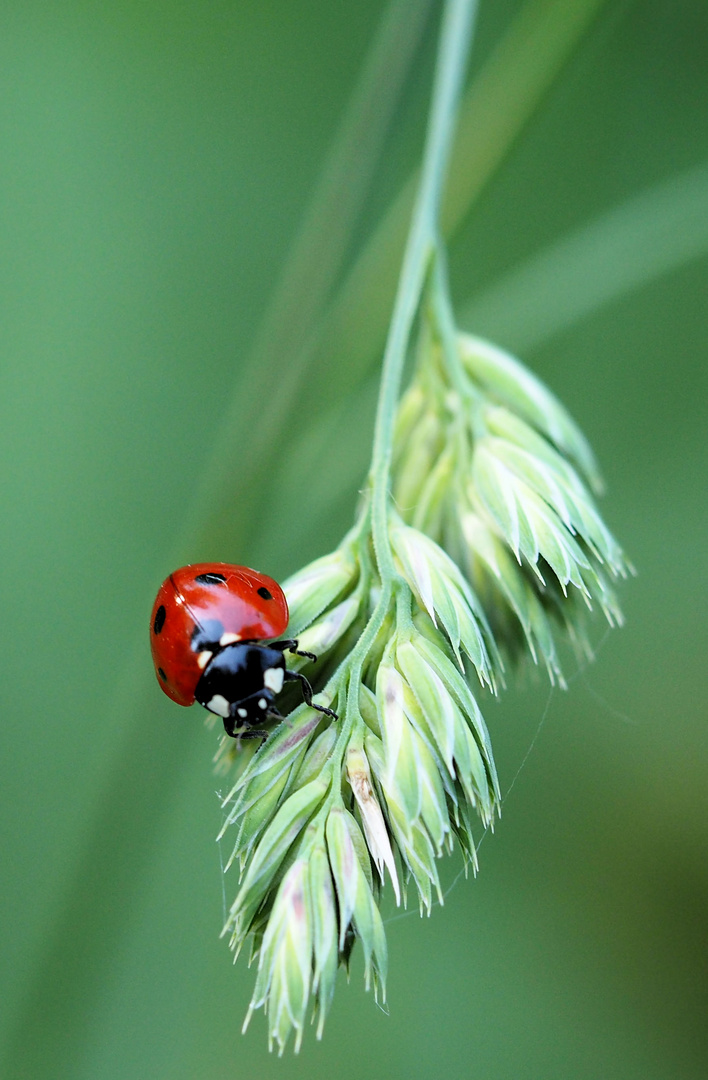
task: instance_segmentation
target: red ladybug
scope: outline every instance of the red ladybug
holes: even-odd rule
[[[307,705],[336,719],[336,713],[312,702],[312,688],[304,675],[286,670],[284,650],[317,659],[312,653],[298,653],[296,639],[271,641],[285,631],[289,616],[286,598],[280,586],[271,578],[249,568],[222,563],[188,565],[173,572],[161,585],[153,606],[150,633],[152,654],[160,687],[174,702],[187,707],[196,701],[223,719],[226,733],[233,737],[267,737],[266,730],[251,730],[268,717],[280,717],[273,703],[285,681],[299,680]],[[237,735],[235,728],[247,728]]]

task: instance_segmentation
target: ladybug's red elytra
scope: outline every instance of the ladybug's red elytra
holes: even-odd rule
[[[295,639],[274,640],[286,631],[289,615],[285,592],[272,578],[246,567],[222,563],[205,563],[185,566],[171,573],[161,585],[153,606],[150,630],[152,654],[158,680],[164,692],[175,702],[187,707],[196,701],[223,719],[225,730],[230,737],[267,737],[267,732],[255,727],[269,717],[280,717],[273,701],[286,681],[299,680],[307,705],[336,719],[336,713],[312,702],[312,688],[304,675],[286,670],[284,650],[317,659],[313,654],[299,653]]]

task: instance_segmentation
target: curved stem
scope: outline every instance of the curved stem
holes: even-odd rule
[[[380,394],[378,403],[370,478],[372,493],[372,531],[376,556],[385,591],[394,576],[393,562],[387,535],[387,519],[393,428],[403,368],[431,254],[435,248],[442,193],[449,159],[457,111],[478,0],[447,0],[443,17],[420,184],[407,243],[384,355]]]

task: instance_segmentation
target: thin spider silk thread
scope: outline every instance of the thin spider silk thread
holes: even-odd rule
[[[567,679],[568,687],[580,678],[593,697],[613,716],[631,724],[636,723],[633,719],[614,709],[598,694],[594,691],[584,676],[590,665],[601,652],[611,632],[608,626],[598,644],[593,650],[593,659],[588,659],[581,663],[576,671]],[[549,714],[551,706],[558,688],[552,685],[534,734],[502,801],[505,805],[517,781],[536,745]],[[384,920],[384,927],[419,913],[412,908],[406,911],[400,912]],[[449,897],[461,879],[467,873],[464,865],[443,893],[443,902]],[[478,852],[490,828],[488,825],[484,830],[477,845]],[[442,906],[441,901],[432,901],[431,908]]]
[[[225,883],[225,872],[222,847],[223,836],[220,835],[217,843],[219,860],[222,895],[222,926],[226,924],[227,914],[227,903]],[[222,829],[226,819],[226,815],[222,814]],[[221,803],[223,801],[220,793],[216,792],[217,797]]]

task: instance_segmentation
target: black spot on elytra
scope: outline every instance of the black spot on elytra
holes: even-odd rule
[[[167,677],[164,671],[161,667],[158,667],[158,673],[160,677],[163,681],[167,681]]]
[[[225,584],[226,578],[223,574],[207,572],[209,573],[200,574],[194,578],[197,583],[209,585],[220,585]]]
[[[271,592],[265,587],[260,587],[257,591],[258,593],[263,599],[270,600],[273,598]]]
[[[156,635],[160,634],[165,622],[166,614],[166,609],[164,605],[160,605],[155,615],[153,627],[154,632]]]

